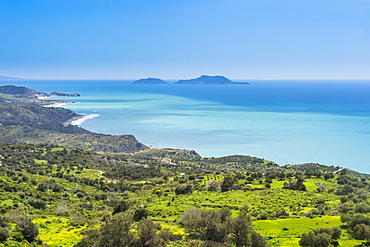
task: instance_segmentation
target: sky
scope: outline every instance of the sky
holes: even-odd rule
[[[203,74],[212,75],[223,75],[232,79],[370,79],[370,1],[364,0],[180,0],[0,0],[0,75],[33,79],[136,79],[150,77],[166,79],[185,79],[198,77]]]

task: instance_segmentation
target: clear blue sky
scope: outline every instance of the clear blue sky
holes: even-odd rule
[[[370,0],[364,0],[0,0],[0,75],[36,79],[136,79],[146,77],[158,77],[167,79],[193,78],[204,74],[214,75],[219,74],[234,79],[370,79]]]

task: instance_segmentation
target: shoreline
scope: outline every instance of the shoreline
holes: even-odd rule
[[[97,114],[90,114],[88,115],[82,115],[75,117],[72,118],[63,123],[63,126],[67,127],[72,125],[73,126],[78,126],[82,124],[85,121],[89,119],[95,118],[101,116]]]
[[[52,104],[43,106],[46,107],[61,107],[70,103],[54,103]]]

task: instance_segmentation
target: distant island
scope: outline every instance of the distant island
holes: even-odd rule
[[[174,84],[250,84],[248,83],[243,83],[235,82],[223,76],[213,76],[203,75],[199,77],[194,79],[184,80],[180,80]]]
[[[5,80],[23,80],[21,78],[17,78],[11,77],[1,76],[0,74],[0,81]]]
[[[161,79],[157,78],[145,78],[147,79],[142,79],[134,81],[133,84],[167,84],[169,83]]]

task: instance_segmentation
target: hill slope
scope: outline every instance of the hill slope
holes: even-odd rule
[[[20,89],[25,92],[25,97],[32,97],[32,99],[16,98],[12,95],[0,94],[0,143],[41,143],[62,145],[66,147],[79,147],[89,150],[111,152],[133,152],[149,148],[138,141],[131,135],[123,135],[115,136],[93,133],[77,126],[67,125],[63,124],[70,119],[79,117],[79,115],[67,109],[55,107],[44,107],[42,106],[56,101],[47,101],[34,99],[33,94],[38,94],[39,92],[27,89]]]

